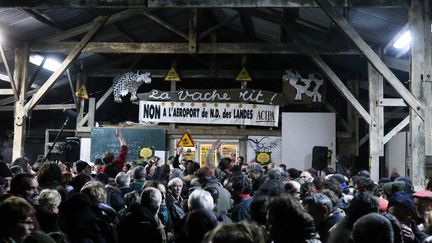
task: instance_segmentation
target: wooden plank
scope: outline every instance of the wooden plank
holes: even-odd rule
[[[46,56],[44,56],[42,61],[35,71],[34,72],[32,76],[28,82],[27,83],[27,88],[30,88],[32,84],[33,84],[43,67],[48,57]]]
[[[197,54],[282,54],[305,54],[301,45],[293,43],[197,43]],[[81,52],[98,53],[130,53],[153,54],[189,54],[189,43],[145,43],[113,42],[98,42],[96,43],[89,43]],[[59,52],[68,53],[76,46],[77,42],[63,42],[59,43],[37,42],[31,43],[31,52]],[[338,47],[332,47],[322,46],[321,49],[316,50],[322,55],[358,55],[359,51],[351,49],[341,49]]]
[[[97,102],[95,110],[98,110],[111,94],[112,94],[113,90],[112,85]],[[89,119],[89,115],[87,113],[79,122],[77,126],[78,127],[83,127],[88,120]]]
[[[355,110],[351,105],[347,106],[347,122],[351,132],[353,140],[350,147],[351,153],[355,156],[359,156],[359,119],[357,114]],[[354,97],[358,98],[359,96],[359,80],[357,79],[349,79],[347,82],[347,86],[352,93],[353,93]]]
[[[96,112],[95,105],[95,98],[91,97],[93,98],[89,98],[88,114],[89,118],[88,119],[88,126],[86,127],[94,127],[95,123],[95,110]]]
[[[67,75],[68,81],[70,88],[71,93],[74,103],[76,107],[74,108],[78,110],[79,108],[78,102],[76,97],[74,87],[73,89],[73,84],[69,69],[67,69]]]
[[[14,93],[12,89],[0,89],[0,95],[13,95]]]
[[[313,52],[310,52],[309,55],[313,62],[320,68],[341,94],[356,110],[369,125],[373,124],[372,123],[372,119],[368,112],[366,111],[360,103],[353,95],[335,73],[331,69],[319,55]]]
[[[411,44],[411,64],[410,81],[411,92],[418,97],[422,97],[422,91],[423,87],[422,82],[422,75],[424,75],[425,49],[425,44],[424,40],[425,36],[425,20],[423,14],[424,8],[423,3],[428,1],[416,0],[411,0],[411,7],[409,10],[409,18],[410,30],[413,37]],[[410,149],[411,173],[410,177],[412,178],[413,184],[416,189],[424,185],[426,156],[425,153],[425,124],[418,114],[410,110],[410,142],[411,144]],[[430,35],[430,25],[428,25],[429,31],[428,35]]]
[[[18,92],[16,84],[13,77],[7,60],[2,44],[0,42],[0,51],[1,57],[3,61],[7,74],[9,78],[10,82],[14,95],[17,101],[19,99],[18,94]]]
[[[15,103],[15,107],[14,128],[13,147],[12,156],[12,161],[24,155],[24,149],[26,129],[26,118],[27,114],[25,108],[25,100],[27,85],[26,85],[28,70],[29,50],[28,46],[24,46],[24,47],[16,49],[15,54],[15,65],[14,80],[16,80],[18,85],[18,99]]]
[[[197,49],[197,20],[197,12],[198,12],[196,8],[192,9],[190,9],[189,22],[189,34],[188,38],[189,46],[189,52],[192,53],[196,53]]]
[[[50,77],[42,86],[30,100],[26,103],[25,108],[27,111],[31,111],[34,106],[43,98],[48,90],[54,83],[72,63],[79,55],[81,51],[90,40],[104,24],[108,17],[99,17],[95,19],[93,27],[83,38],[80,42],[72,51],[66,58],[61,65]]]
[[[188,41],[189,41],[189,36],[185,33],[163,19],[156,15],[147,11],[144,11],[140,13],[144,15],[146,15],[145,16],[161,25],[162,26],[176,34]]]
[[[33,110],[58,110],[71,109],[75,109],[75,105],[73,104],[38,104],[40,105],[36,105]],[[13,106],[0,106],[0,111],[14,111],[15,107]]]
[[[373,122],[369,127],[369,153],[370,165],[371,179],[375,181],[379,179],[379,157],[384,155],[383,154],[383,107],[379,105],[379,100],[383,98],[383,78],[375,68],[370,64],[368,64],[369,90],[369,109]]]
[[[224,0],[100,0],[96,1],[84,0],[22,0],[18,1],[0,0],[0,8],[15,8],[19,7],[36,9],[59,8],[113,8],[117,9],[132,8],[252,8],[261,7],[276,8],[280,7],[287,8],[312,7],[318,7],[316,3],[312,0],[244,0],[240,1]],[[408,5],[407,0],[382,0],[378,1],[374,0],[352,0],[348,1],[344,0],[333,0],[336,7],[365,7],[369,6],[382,7],[407,7]]]
[[[424,59],[423,64],[423,79],[422,86],[423,84],[422,92],[423,92],[422,96],[423,100],[427,107],[424,112],[426,117],[425,122],[425,156],[432,156],[432,45],[431,27],[430,12],[430,1],[426,1],[424,4],[423,22],[424,42],[424,50],[423,55]]]
[[[339,15],[338,11],[332,6],[328,0],[315,0],[326,13],[339,27],[343,32],[354,44],[363,54],[368,60],[384,77],[393,87],[401,96],[414,111],[421,117],[423,117],[421,111],[424,106],[399,80],[384,63],[381,59],[369,46],[362,38],[346,19]]]
[[[331,112],[335,113],[339,123],[343,126],[346,132],[351,134],[352,132],[351,128],[348,124],[343,118],[340,114],[331,104],[327,102],[326,104],[326,108]]]
[[[91,29],[94,23],[93,22],[89,22],[89,23],[84,24],[62,32],[53,36],[49,37],[46,38],[45,41],[49,41],[54,42],[60,41],[74,37],[81,34],[85,33]],[[135,16],[142,14],[142,12],[146,10],[134,9],[130,9],[111,15],[104,25],[107,25],[115,23],[129,18]]]
[[[396,107],[394,106],[401,107],[406,107],[406,104],[403,99],[397,98],[383,98],[379,100],[379,106],[388,107]]]
[[[20,8],[21,11],[35,19],[41,23],[58,30],[62,30],[62,28],[59,24],[55,22],[51,19],[49,17],[45,16],[37,11],[37,10],[22,8]]]
[[[172,0],[148,0],[148,8],[258,8],[262,7],[273,8],[298,8],[319,7],[314,1],[308,0],[249,0],[245,1],[219,0],[184,0],[180,1]],[[337,7],[362,7],[370,6],[393,7],[403,7],[408,5],[406,1],[395,0],[391,1],[385,0],[378,1],[374,0],[352,0],[348,1],[342,0],[333,0]]]
[[[390,131],[384,136],[383,140],[383,144],[385,144],[389,141],[390,141],[392,137],[393,137],[399,132],[403,129],[409,124],[410,118],[408,115],[405,119],[404,119]]]

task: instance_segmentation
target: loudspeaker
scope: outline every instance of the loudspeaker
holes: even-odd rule
[[[322,170],[326,168],[327,168],[329,160],[329,155],[328,157],[329,152],[328,147],[320,146],[315,146],[313,147],[312,156],[312,168],[316,169],[317,170]]]

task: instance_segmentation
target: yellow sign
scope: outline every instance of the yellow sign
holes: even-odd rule
[[[154,150],[152,148],[148,147],[145,147],[141,149],[139,154],[140,156],[141,157],[147,159],[153,156],[154,152],[153,154]]]
[[[181,80],[178,74],[174,68],[173,66],[168,72],[164,79],[166,81],[181,81]]]
[[[88,98],[88,93],[84,84],[76,91],[75,95],[77,95],[75,96],[83,99],[88,99],[89,97]]]
[[[261,164],[266,165],[270,163],[271,161],[271,153],[269,152],[257,152],[256,155],[256,162],[260,163]]]
[[[191,138],[187,132],[185,132],[180,140],[177,145],[177,147],[194,147],[194,144]]]
[[[238,81],[252,81],[252,79],[246,69],[246,68],[243,67],[240,72],[237,76],[235,80]]]

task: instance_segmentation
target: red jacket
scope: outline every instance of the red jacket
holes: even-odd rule
[[[128,147],[126,145],[122,145],[124,146],[121,146],[120,152],[116,161],[117,171],[120,172],[122,171],[125,164],[128,151]],[[107,164],[100,169],[100,173],[104,173],[107,166]]]

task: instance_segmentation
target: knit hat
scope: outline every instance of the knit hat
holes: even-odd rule
[[[385,193],[390,196],[396,192],[403,192],[405,188],[405,182],[401,181],[389,182],[384,184],[384,188],[383,188]]]
[[[388,207],[389,208],[393,206],[403,206],[410,210],[411,214],[415,214],[415,208],[413,200],[411,196],[411,195],[408,194],[404,192],[396,192],[389,198]]]
[[[76,167],[77,172],[79,173],[88,167],[90,167],[90,164],[85,161],[82,160],[78,160],[75,165]]]
[[[280,180],[282,176],[281,172],[280,171],[276,169],[273,169],[269,171],[268,174],[269,179],[271,179]]]
[[[13,175],[9,168],[8,167],[6,163],[2,162],[0,162],[0,177],[6,178],[7,177],[12,177]]]

